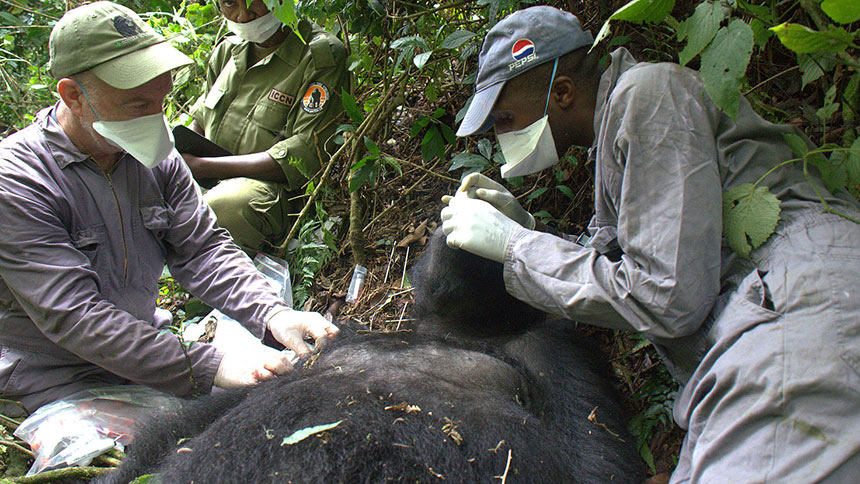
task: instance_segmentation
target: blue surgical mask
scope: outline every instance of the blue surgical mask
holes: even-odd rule
[[[552,166],[559,162],[559,158],[548,120],[547,112],[552,83],[557,69],[558,58],[556,58],[552,74],[543,117],[523,129],[496,135],[506,162],[501,168],[501,174],[503,178],[509,178],[531,174]]]

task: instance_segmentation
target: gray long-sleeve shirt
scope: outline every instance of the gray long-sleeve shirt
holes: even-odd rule
[[[214,214],[203,201],[189,170],[175,150],[159,165],[150,170],[126,154],[108,175],[72,144],[57,122],[55,105],[38,113],[34,123],[0,142],[0,346],[57,358],[58,364],[100,367],[122,378],[180,396],[190,395],[193,390],[188,363],[176,338],[161,333],[155,311],[159,279],[165,262],[178,282],[206,303],[243,322],[253,334],[262,338],[267,317],[287,307],[244,253],[233,244],[226,231],[217,227]],[[209,344],[193,344],[187,352],[200,391],[209,392],[222,355]],[[43,376],[12,371],[14,382],[4,382],[8,391],[24,394],[67,381],[45,382]],[[74,372],[60,374],[74,379]]]
[[[597,325],[642,332],[670,347],[687,375],[703,352],[703,338],[680,338],[695,333],[710,314],[719,294],[728,292],[763,259],[762,253],[772,249],[769,244],[752,254],[752,260],[741,259],[722,244],[722,192],[743,183],[753,183],[777,164],[795,157],[781,136],[792,128],[771,124],[755,114],[746,100],[742,98],[736,122],[718,110],[704,92],[698,73],[674,64],[637,63],[624,48],[611,53],[611,64],[600,80],[594,124],[595,215],[590,226],[592,233],[591,248],[580,247],[571,241],[548,234],[523,229],[515,231],[506,250],[505,279],[509,293],[547,312]],[[780,231],[804,212],[821,213],[818,197],[798,167],[787,164],[768,175],[764,182],[782,201]],[[820,187],[830,205],[847,213],[857,213],[857,203],[848,197],[835,197]],[[617,244],[624,253],[618,261],[601,254]],[[794,271],[815,270],[808,267],[794,267]]]

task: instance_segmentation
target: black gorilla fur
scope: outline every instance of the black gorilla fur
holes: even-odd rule
[[[642,482],[640,460],[626,432],[626,422],[604,360],[593,341],[567,321],[542,322],[544,314],[509,296],[504,288],[500,265],[448,247],[439,233],[410,272],[415,300],[413,315],[418,320],[414,334],[345,334],[326,348],[313,365],[248,389],[211,395],[185,405],[176,414],[159,416],[142,426],[120,469],[100,479],[104,483],[126,483],[140,475],[159,472],[162,484],[300,482],[316,483],[447,482],[496,482],[495,476],[507,475],[507,482],[576,483]],[[290,445],[281,445],[284,438],[297,430],[339,421],[339,426]],[[595,422],[588,418],[595,408]]]

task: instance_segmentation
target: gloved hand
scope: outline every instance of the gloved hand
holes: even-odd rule
[[[486,201],[492,205],[506,216],[526,229],[533,230],[536,224],[533,216],[523,208],[514,196],[505,187],[480,173],[475,172],[465,177],[462,181],[457,194],[465,193],[470,198],[477,198]],[[443,197],[443,201],[447,202],[447,197]]]
[[[276,340],[289,349],[293,350],[300,358],[309,355],[312,350],[304,340],[305,336],[311,337],[314,341],[314,351],[321,349],[331,339],[339,333],[339,329],[320,314],[315,312],[310,312],[288,309],[276,313],[267,321],[267,326]]]
[[[258,342],[257,346],[253,347],[249,345],[239,345],[232,351],[224,352],[213,382],[215,386],[223,388],[235,388],[255,384],[259,382],[290,371],[293,366],[290,362],[289,355],[262,344]]]
[[[483,200],[461,196],[449,197],[448,206],[441,211],[442,226],[448,247],[460,248],[479,256],[499,262],[503,262],[507,245],[513,232],[521,228],[519,224],[506,216],[489,203]]]

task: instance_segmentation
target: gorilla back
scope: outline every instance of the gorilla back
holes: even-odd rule
[[[215,394],[190,403],[174,415],[159,416],[141,427],[122,466],[100,482],[125,483],[142,474],[159,473],[161,483],[367,482],[496,482],[496,477],[506,476],[506,482],[575,483],[642,482],[640,459],[626,433],[626,422],[605,364],[593,341],[565,321],[541,322],[542,314],[506,294],[499,265],[445,246],[444,237],[436,235],[409,274],[415,288],[416,331],[406,334],[353,335],[340,338],[322,353],[313,365],[245,390]],[[283,444],[284,438],[301,429],[334,423],[338,425],[293,444]]]

